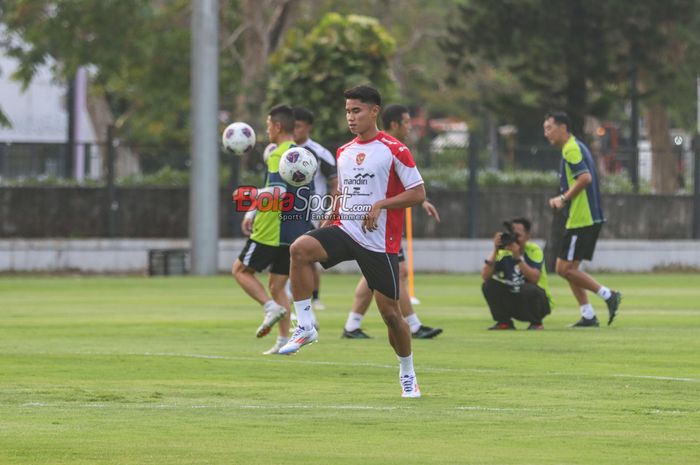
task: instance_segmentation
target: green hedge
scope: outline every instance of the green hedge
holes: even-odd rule
[[[478,187],[548,188],[556,189],[559,184],[558,173],[553,171],[544,172],[523,170],[509,172],[486,170],[478,173]],[[128,176],[117,181],[118,187],[188,187],[190,179],[189,171],[165,167],[153,174]],[[468,170],[463,168],[425,168],[420,171],[428,188],[465,190],[467,186]],[[64,179],[52,177],[0,181],[0,186],[33,187],[41,186],[88,187],[102,187],[105,183],[92,180],[79,181],[71,179]],[[601,191],[609,194],[633,192],[631,181],[627,175],[623,174],[607,175],[601,182]],[[264,174],[245,170],[240,174],[240,184],[261,186]],[[230,178],[230,170],[228,166],[222,166],[219,173],[219,182],[222,187],[227,186]],[[648,183],[641,183],[640,193],[652,193]]]

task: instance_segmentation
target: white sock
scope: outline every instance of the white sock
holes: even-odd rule
[[[414,313],[405,318],[405,320],[408,324],[410,328],[411,333],[415,333],[420,328],[422,324],[418,317],[416,313]]]
[[[269,300],[263,305],[265,313],[275,309],[279,306],[273,299]]]
[[[595,317],[596,315],[595,311],[590,303],[583,305],[580,307],[580,311],[582,316],[587,319],[591,319]]]
[[[294,305],[297,316],[298,321],[298,325],[307,329],[311,328],[315,321],[315,317],[311,308],[311,299],[307,299],[300,301],[295,301]]]
[[[348,316],[344,329],[349,332],[351,332],[357,329],[361,328],[361,323],[363,319],[364,315],[362,314],[351,311]]]
[[[599,290],[597,291],[597,295],[601,297],[603,300],[607,300],[611,297],[612,293],[610,289],[604,286],[601,286]]]
[[[286,344],[289,340],[289,337],[279,336],[278,336],[276,342],[281,345],[282,345]]]
[[[313,326],[317,326],[317,319],[314,311],[313,310],[313,306],[309,311],[311,315],[312,320],[312,324]]]
[[[397,355],[397,357],[400,363],[400,376],[411,375],[415,375],[413,364],[413,357],[412,352],[409,356],[405,357],[401,357]]]

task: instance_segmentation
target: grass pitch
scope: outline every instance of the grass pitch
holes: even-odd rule
[[[0,464],[9,464],[487,464],[688,464],[700,461],[700,276],[691,274],[597,275],[604,283],[625,293],[618,320],[609,328],[573,330],[565,328],[579,317],[573,298],[561,278],[552,277],[556,309],[545,321],[546,331],[488,332],[490,321],[476,275],[423,275],[415,279],[422,304],[416,308],[425,325],[442,326],[446,332],[435,340],[414,341],[415,360],[423,399],[400,399],[397,361],[387,342],[385,329],[374,307],[362,327],[375,338],[367,341],[339,339],[357,277],[325,274],[321,296],[329,309],[320,313],[320,342],[291,357],[261,355],[274,341],[275,331],[264,340],[253,337],[263,313],[229,278],[78,278],[0,277]],[[607,320],[603,303],[595,296],[591,299],[603,320]]]

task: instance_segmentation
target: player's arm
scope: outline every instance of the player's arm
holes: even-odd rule
[[[534,284],[538,284],[541,274],[541,269],[544,258],[542,251],[538,249],[529,253],[524,252],[522,247],[515,241],[506,248],[511,251],[513,257],[517,263],[516,265],[525,278],[527,282]]]
[[[258,211],[258,208],[252,208],[246,212],[243,219],[241,223],[241,228],[242,232],[245,236],[249,236],[252,232],[253,225],[255,217]],[[278,193],[275,195],[280,197],[286,193],[286,184],[279,185],[277,184],[275,185],[269,185],[263,188],[257,189],[257,195],[264,193],[272,193],[274,196],[276,191]]]
[[[421,183],[395,196],[380,200],[373,204],[370,210],[364,218],[362,228],[364,232],[377,230],[377,221],[382,209],[404,209],[423,202],[426,197],[424,185]]]
[[[331,193],[331,195],[336,196],[339,194],[338,189],[338,181],[337,177],[335,177],[330,179],[329,178],[328,183],[329,193]]]
[[[422,202],[422,206],[426,213],[433,218],[438,223],[440,223],[440,217],[438,212],[435,206],[430,202],[427,199]]]
[[[482,268],[481,274],[483,281],[487,281],[491,279],[496,269],[496,260],[498,251],[498,247],[500,243],[501,237],[502,232],[497,232],[494,237],[494,247],[491,252],[491,254],[485,259],[484,264]]]
[[[576,179],[574,184],[565,192],[549,200],[549,204],[551,208],[560,209],[564,208],[565,205],[570,202],[593,181],[590,172],[586,172],[579,175]]]
[[[263,193],[271,193],[281,198],[287,191],[287,184],[281,177],[278,171],[279,161],[279,155],[270,154],[266,161],[267,169],[265,182],[265,186],[257,190],[257,194],[258,196]],[[244,235],[249,236],[252,232],[255,217],[257,213],[257,208],[253,208],[246,213],[241,224],[241,228]]]
[[[527,260],[522,256],[520,260],[516,266],[518,266],[521,272],[527,281],[533,284],[537,284],[540,278],[541,272],[540,270],[530,265]]]

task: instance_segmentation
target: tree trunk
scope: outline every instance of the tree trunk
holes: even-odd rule
[[[647,122],[649,139],[650,139],[652,152],[652,187],[654,192],[658,194],[673,194],[678,190],[677,167],[677,158],[671,143],[668,122],[668,115],[666,107],[662,102],[657,101],[653,101],[648,103],[645,113]]]
[[[241,64],[241,76],[240,87],[234,105],[235,119],[241,121],[250,121],[255,127],[265,109],[261,106],[265,99],[267,84],[267,64],[269,55],[273,52],[278,44],[295,12],[296,0],[243,0],[241,4],[242,16],[245,20],[247,27],[241,36],[243,53]]]
[[[107,164],[107,130],[108,126],[115,124],[115,118],[103,93],[97,93],[89,90],[87,98],[87,108],[97,139],[102,178],[106,177]],[[141,173],[140,164],[138,155],[132,152],[129,148],[122,146],[118,146],[116,151],[115,170],[115,177],[118,178]]]
[[[584,121],[586,112],[587,95],[586,80],[586,65],[585,20],[586,12],[582,0],[572,0],[570,4],[569,17],[569,38],[571,45],[571,53],[567,54],[567,85],[566,89],[567,111],[571,119],[572,125],[571,132],[579,138],[583,138]]]

